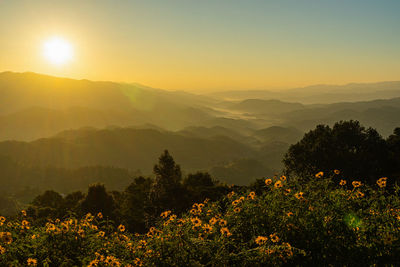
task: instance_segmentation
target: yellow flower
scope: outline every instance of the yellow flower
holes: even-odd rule
[[[142,266],[143,264],[144,263],[140,260],[142,259],[136,258],[135,258],[133,262],[135,266]]]
[[[100,211],[97,215],[98,218],[102,219],[103,217],[103,215]]]
[[[279,242],[280,239],[279,238],[275,233],[271,234],[270,237],[271,241],[275,243],[278,242]]]
[[[362,184],[360,181],[353,181],[352,184],[354,188],[360,187]]]
[[[227,225],[227,221],[223,219],[220,219],[219,224],[221,226],[226,226]]]
[[[232,203],[233,206],[235,206],[239,204],[240,202],[240,201],[238,198],[236,201],[235,199]]]
[[[235,213],[239,213],[241,210],[242,209],[238,207],[237,206],[234,210]]]
[[[6,220],[6,218],[2,216],[0,216],[0,223],[4,223]]]
[[[335,168],[334,173],[337,175],[341,174],[340,173],[340,171],[336,169]]]
[[[284,175],[283,174],[280,178],[281,181],[286,181],[287,177]]]
[[[28,258],[27,261],[27,265],[30,266],[37,266],[37,260],[32,258]]]
[[[169,211],[166,211],[162,212],[160,216],[163,218],[164,218],[168,217],[171,212],[172,211],[167,210]]]
[[[253,200],[254,199],[256,194],[254,193],[256,192],[250,192],[248,196],[247,195],[247,199],[252,199]]]
[[[357,191],[356,194],[357,197],[362,198],[364,195],[365,194],[360,191]]]
[[[24,229],[29,229],[30,227],[29,226],[29,222],[25,220],[23,220],[21,224],[21,228]]]
[[[283,194],[288,195],[289,195],[291,191],[291,190],[292,189],[288,188],[286,190],[285,188],[285,193]]]
[[[52,223],[47,223],[46,228],[46,232],[51,232],[55,231],[56,228],[54,224]]]
[[[385,187],[386,187],[387,179],[387,177],[383,177],[377,180],[377,182],[378,186],[382,188]]]
[[[118,226],[118,230],[121,232],[124,232],[125,230],[125,226],[121,224]]]
[[[191,219],[191,221],[194,225],[195,226],[197,227],[201,225],[202,221],[197,217],[195,217]]]
[[[322,171],[318,172],[315,176],[316,178],[320,178],[323,177],[324,173]]]
[[[27,214],[25,210],[21,210],[21,214],[25,217],[27,216]]]
[[[99,233],[98,231],[98,236],[100,237],[104,237],[105,236],[105,232],[104,231],[100,231]]]
[[[221,234],[227,236],[228,237],[232,235],[229,230],[228,228],[224,227],[220,229]]]
[[[282,185],[282,181],[277,181],[274,185],[275,188],[280,188],[284,185]]]
[[[5,243],[7,244],[11,244],[13,240],[12,238],[12,234],[9,232],[0,232],[0,240]]]
[[[6,249],[4,247],[0,246],[0,254],[4,254],[6,251]]]
[[[79,236],[83,238],[85,235],[85,233],[83,229],[79,229],[77,232]]]
[[[206,225],[203,225],[203,228],[204,232],[208,234],[212,233],[213,229],[214,228],[210,225],[208,224],[204,224]]]
[[[89,214],[86,214],[85,219],[90,222],[91,221],[92,221],[94,217],[91,213],[87,213]]]
[[[287,215],[289,217],[293,216],[293,212],[288,212]]]
[[[92,260],[89,264],[88,267],[91,267],[98,266],[99,262],[99,261],[95,259],[96,260]]]
[[[262,245],[266,243],[268,239],[268,238],[263,236],[259,236],[255,239],[255,243],[258,245]]]
[[[230,198],[232,198],[235,194],[235,192],[234,191],[230,191],[232,192],[228,193],[227,197]]]
[[[339,184],[341,186],[342,186],[346,185],[347,181],[345,180],[341,180]]]
[[[299,192],[295,194],[295,197],[300,200],[303,199],[303,194],[305,193],[301,192]]]
[[[214,217],[210,219],[209,222],[211,225],[214,225],[218,220]]]
[[[272,184],[272,179],[266,179],[265,182],[266,185],[268,186]]]

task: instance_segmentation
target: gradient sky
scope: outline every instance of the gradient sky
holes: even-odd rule
[[[274,0],[186,0],[74,1],[39,1],[0,0],[0,71],[30,71],[74,78],[136,82],[158,88],[200,91],[204,89],[211,90],[284,88],[325,83],[332,84],[400,80],[400,0]],[[41,48],[45,39],[55,35],[63,37],[71,42],[75,49],[75,60],[61,67],[54,67],[42,57]]]

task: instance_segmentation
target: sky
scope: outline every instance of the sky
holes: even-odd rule
[[[152,87],[177,90],[202,91],[246,89],[278,89],[304,86],[314,84],[343,84],[353,82],[370,82],[400,80],[400,1],[396,0],[178,0],[115,0],[111,1],[95,0],[41,1],[0,0],[0,71],[35,72],[71,78],[125,82],[136,82]],[[62,65],[51,64],[43,55],[43,45],[54,35],[68,41],[73,48],[73,59]]]

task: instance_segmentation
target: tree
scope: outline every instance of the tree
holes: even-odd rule
[[[148,199],[151,187],[153,181],[151,178],[147,178],[140,176],[135,178],[133,183],[128,186],[123,193],[123,200],[121,204],[121,209],[122,221],[129,231],[134,232],[143,233],[146,229],[146,225],[147,215],[146,211],[149,205],[149,200]]]
[[[183,187],[181,183],[182,177],[180,166],[176,164],[173,158],[166,149],[163,154],[159,158],[159,162],[154,166],[153,171],[155,175],[155,181],[152,187],[150,194],[150,202],[153,209],[153,216],[158,216],[162,211],[167,210],[172,210],[177,213],[181,212],[185,203],[184,196]]]
[[[193,174],[189,174],[183,181],[183,185],[187,194],[186,199],[187,207],[194,203],[198,203],[203,202],[207,198],[211,200],[216,200],[227,192],[227,187],[220,185],[218,181],[214,181],[209,173],[205,172],[197,172]]]
[[[394,129],[393,134],[388,137],[387,139],[387,143],[390,155],[390,163],[392,176],[396,177],[398,181],[399,180],[400,174],[400,127]]]
[[[64,201],[63,197],[58,193],[52,190],[47,190],[42,194],[38,196],[32,201],[31,206],[28,213],[32,216],[34,212],[36,217],[43,219],[48,218],[58,218],[63,216],[64,211],[63,207]]]
[[[370,128],[366,129],[357,121],[341,121],[337,123],[331,128],[325,125],[319,125],[314,129],[305,134],[302,140],[290,147],[283,160],[287,174],[296,176],[300,179],[306,179],[321,171],[329,173],[336,169],[340,170],[343,177],[360,180],[373,184],[380,176],[388,176],[390,162],[389,157],[388,148],[386,142],[375,129]]]
[[[96,214],[101,211],[105,217],[109,217],[114,219],[114,211],[115,205],[113,197],[109,194],[107,192],[104,184],[94,184],[89,186],[87,194],[85,198],[81,203],[80,209],[84,213],[89,213]]]

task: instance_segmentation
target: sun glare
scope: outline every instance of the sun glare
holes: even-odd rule
[[[43,54],[46,59],[51,63],[55,65],[61,65],[65,64],[71,60],[73,56],[73,48],[71,44],[66,40],[62,38],[58,37],[52,37],[44,42],[43,49]]]

